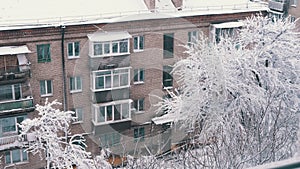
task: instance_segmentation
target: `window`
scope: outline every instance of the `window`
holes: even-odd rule
[[[102,106],[95,106],[96,111],[95,112],[96,114],[95,119],[96,117],[95,122],[98,123],[109,122],[122,120],[129,119],[130,117],[129,111],[130,111],[129,107],[129,103],[117,103],[119,104],[114,104]]]
[[[14,149],[16,150],[6,151],[5,154],[5,163],[7,164],[11,164],[21,162],[28,161],[28,156],[27,152],[26,152],[22,149]]]
[[[173,78],[171,74],[172,68],[171,66],[163,66],[163,86],[169,88],[167,87],[172,87],[173,85]]]
[[[145,130],[144,127],[140,127],[142,128],[135,128],[134,131],[134,136],[135,142],[142,141],[144,141],[145,134]]]
[[[91,57],[104,56],[111,56],[123,54],[128,54],[129,52],[128,38],[123,40],[118,41],[104,42],[94,42],[93,45],[93,56]]]
[[[21,85],[19,84],[15,84],[13,85],[6,85],[0,86],[0,101],[11,100],[18,100],[22,98]]]
[[[134,51],[140,51],[144,50],[144,36],[136,36],[132,39],[134,39]]]
[[[195,44],[198,39],[198,31],[190,31],[192,32],[188,32],[188,46],[192,46],[190,45]]]
[[[298,0],[291,0],[290,2],[291,6],[296,7],[298,4]]]
[[[101,134],[100,137],[100,141],[102,146],[104,147],[113,146],[119,144],[121,139],[121,134],[118,132],[113,132],[111,133]]]
[[[41,96],[51,96],[52,94],[52,81],[50,80],[41,80],[40,83],[40,90]]]
[[[78,42],[71,42],[69,43],[68,44],[68,57],[69,59],[74,58],[78,58],[80,54],[80,43]]]
[[[168,34],[164,34],[163,37],[163,54],[164,58],[171,58],[173,57],[174,45],[174,33],[170,33]]]
[[[140,68],[141,69],[135,69],[134,72],[134,83],[144,82],[144,69]]]
[[[210,33],[209,38],[210,36],[210,41],[214,43],[218,43],[220,42],[222,38],[234,38],[237,36],[239,29],[244,25],[242,22],[236,21],[232,21],[234,22],[225,22],[216,24],[212,24],[210,27]]]
[[[79,92],[82,91],[82,82],[81,77],[77,76],[75,77],[70,77],[70,89],[71,93],[75,92]]]
[[[134,101],[134,108],[137,110],[135,111],[141,112],[139,111],[144,111],[144,98],[141,99],[135,100]]]
[[[74,110],[75,114],[72,114],[76,117],[78,118],[74,121],[76,122],[82,122],[83,120],[83,109],[81,108],[75,108]]]
[[[0,127],[1,127],[0,131],[2,130],[3,133],[16,132],[18,131],[17,124],[17,123],[21,123],[24,119],[24,116],[19,116],[17,117],[9,117],[0,119]]]
[[[50,48],[50,44],[40,44],[42,45],[37,45],[37,49],[38,61],[40,63],[46,62],[50,62],[51,60]]]
[[[122,68],[124,69],[107,70],[101,71],[97,71],[93,72],[93,78],[94,82],[93,89],[98,91],[109,90],[119,88],[129,87],[129,68]]]

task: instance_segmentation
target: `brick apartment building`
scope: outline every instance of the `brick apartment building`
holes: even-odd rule
[[[160,118],[163,112],[157,114],[155,104],[160,100],[153,96],[165,97],[167,93],[166,89],[171,90],[177,87],[176,79],[171,76],[172,65],[178,60],[185,56],[183,45],[190,43],[201,31],[212,40],[217,42],[222,33],[243,26],[238,21],[254,14],[261,12],[265,13],[268,9],[264,4],[242,0],[228,1],[205,2],[197,0],[130,0],[121,8],[113,6],[115,0],[111,0],[110,4],[94,7],[100,15],[83,15],[79,17],[40,18],[42,14],[31,20],[12,20],[0,19],[0,155],[1,159],[0,168],[41,168],[45,166],[45,162],[40,162],[39,157],[22,151],[20,147],[21,142],[31,141],[34,137],[30,135],[19,138],[18,133],[18,128],[16,124],[27,118],[36,117],[35,104],[43,104],[47,98],[51,101],[56,99],[62,103],[61,110],[74,110],[78,119],[72,125],[71,133],[83,133],[87,140],[87,150],[97,155],[102,147],[108,147],[113,153],[121,155],[128,154],[136,156],[149,153],[158,154],[169,150],[172,145],[184,139],[184,134],[176,130],[171,130],[168,124],[173,120]],[[64,10],[64,16],[71,16]]]

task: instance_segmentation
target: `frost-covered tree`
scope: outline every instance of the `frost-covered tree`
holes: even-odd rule
[[[197,149],[191,152],[197,154],[197,165],[212,168],[240,168],[252,166],[288,158],[294,155],[296,150],[297,132],[299,128],[298,114],[300,101],[299,97],[300,36],[295,30],[295,25],[288,20],[272,20],[262,16],[255,16],[245,20],[244,25],[239,31],[238,36],[233,38],[225,37],[218,43],[210,43],[204,36],[200,36],[200,40],[188,49],[189,57],[175,64],[173,74],[177,77],[181,87],[178,92],[170,92],[171,99],[165,99],[159,105],[170,117],[175,118],[175,123],[180,123],[195,130],[193,143],[197,145]]]
[[[61,104],[56,101],[50,102],[49,103],[47,99],[44,106],[38,105],[37,104],[36,109],[38,112],[39,117],[32,119],[27,119],[22,122],[19,126],[21,129],[21,136],[30,133],[35,136],[35,141],[29,142],[29,145],[25,145],[25,151],[40,155],[41,159],[45,159],[47,162],[47,169],[51,166],[55,168],[72,168],[72,165],[75,165],[80,168],[94,168],[94,162],[91,158],[91,154],[85,151],[84,147],[86,147],[85,140],[82,135],[76,134],[68,138],[68,135],[71,134],[69,130],[69,125],[75,117],[71,115],[75,112],[69,111],[61,111],[58,109],[53,108],[53,106]]]

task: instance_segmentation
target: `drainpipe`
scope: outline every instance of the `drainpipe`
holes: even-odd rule
[[[64,111],[67,111],[68,107],[67,102],[67,93],[66,76],[66,71],[64,51],[64,40],[65,30],[65,26],[63,25],[60,26],[61,30],[61,47],[62,63],[62,70],[63,86],[63,107]]]

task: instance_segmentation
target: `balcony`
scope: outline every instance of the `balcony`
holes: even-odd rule
[[[33,133],[29,133],[27,134],[22,136],[22,137],[18,135],[14,135],[8,136],[0,137],[0,151],[11,148],[15,147],[19,147],[23,145],[23,143],[26,143],[34,141],[36,139],[34,134]]]
[[[268,2],[270,3],[269,4],[268,7],[272,10],[283,12],[284,12],[286,4],[287,3],[283,0],[282,1],[276,0],[272,0]]]
[[[33,101],[33,98],[29,97],[28,98],[17,100],[11,100],[3,102],[0,102],[0,115],[5,114],[10,114],[18,112],[22,112],[33,111],[35,109]]]
[[[104,91],[113,90],[117,89],[128,88],[130,85],[130,67],[126,67],[124,68],[108,69],[104,70],[92,71],[91,76],[91,89],[93,92]]]
[[[30,70],[29,66],[8,66],[4,67],[0,67],[0,84],[18,83],[23,81],[27,79],[26,78],[30,77]]]

